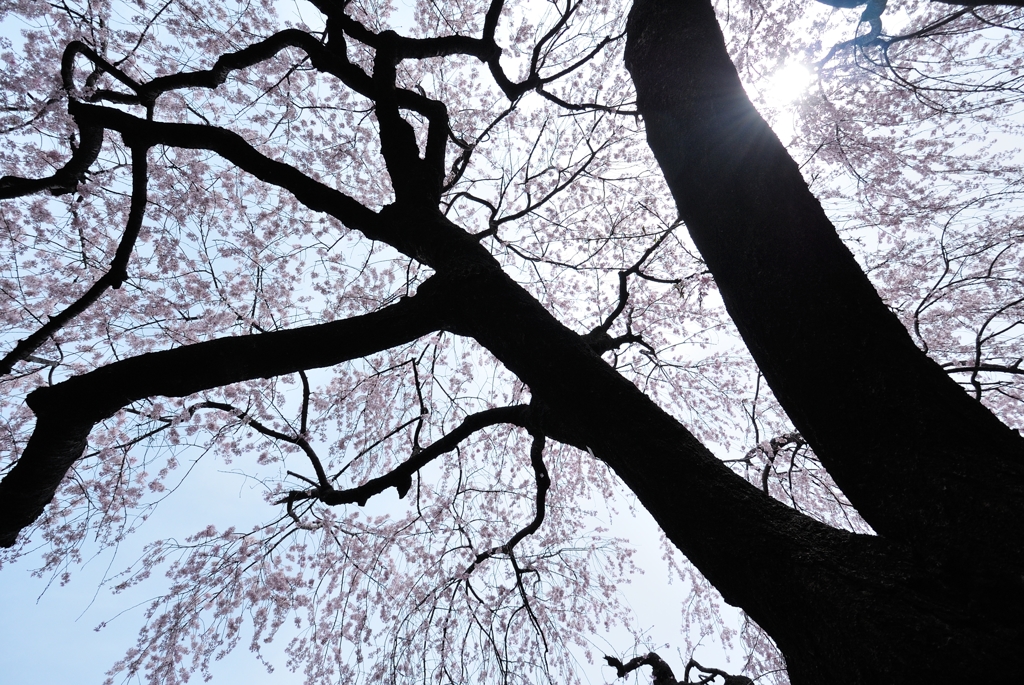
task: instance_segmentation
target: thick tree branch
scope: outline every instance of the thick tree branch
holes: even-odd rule
[[[720,677],[724,680],[720,685],[753,685],[753,680],[748,677],[740,675],[731,675],[719,669],[704,667],[691,658],[685,668],[683,681],[677,681],[671,669],[663,659],[656,653],[652,652],[640,657],[635,657],[625,664],[615,657],[608,656],[604,657],[608,665],[616,669],[616,678],[623,678],[630,673],[643,666],[652,666],[652,685],[710,685],[716,678]],[[694,681],[690,681],[690,673],[694,668],[706,675]]]
[[[357,33],[371,41],[378,53],[373,78],[348,60],[342,41],[340,50],[325,45],[308,33],[295,29],[278,32],[265,40],[236,52],[221,56],[211,69],[167,75],[140,85],[82,43],[75,41],[65,50],[62,72],[66,89],[70,92],[75,88],[72,81],[74,57],[79,54],[85,55],[99,68],[130,87],[137,94],[134,98],[109,91],[99,91],[90,99],[94,101],[106,99],[124,103],[138,102],[147,108],[147,119],[151,120],[156,99],[167,91],[185,88],[216,88],[226,81],[231,72],[249,67],[269,59],[287,47],[297,47],[306,52],[314,68],[337,77],[346,85],[362,95],[375,101],[382,126],[382,145],[397,192],[408,194],[425,186],[433,191],[429,199],[436,204],[444,174],[445,146],[451,132],[444,104],[414,92],[396,87],[394,67],[403,57],[402,46],[418,45],[420,41],[401,37],[393,32],[374,34],[363,28]],[[397,112],[400,107],[414,111],[426,117],[430,121],[425,159],[421,163],[412,129]],[[362,26],[342,13],[341,24],[351,28]],[[396,148],[397,140],[402,140],[402,147]],[[421,172],[410,174],[410,168]]]
[[[423,38],[412,38],[394,34],[387,37],[372,31],[343,11],[344,6],[323,0],[312,0],[312,4],[322,11],[336,27],[362,43],[378,50],[388,41],[398,60],[440,57],[460,54],[477,57],[483,61],[489,58],[498,47],[493,40],[493,29],[489,40],[459,35]]]
[[[134,117],[115,109],[72,101],[69,106],[73,114],[90,123],[119,131],[129,145],[160,145],[213,151],[260,180],[285,189],[308,208],[330,214],[352,229],[360,231],[369,238],[386,242],[401,252],[440,271],[453,262],[461,262],[468,254],[473,259],[487,258],[487,252],[463,230],[442,219],[436,209],[415,200],[432,197],[433,191],[411,190],[414,202],[389,205],[379,213],[372,211],[348,195],[315,180],[290,165],[268,158],[234,132],[212,126],[155,122]],[[382,140],[402,148],[397,160],[408,160],[409,139],[415,149],[415,140],[407,124],[392,107],[393,126],[384,137],[382,121]],[[393,133],[400,141],[405,128],[408,135],[405,147],[391,137]]]
[[[74,192],[80,183],[85,181],[88,169],[97,159],[103,143],[103,127],[95,124],[85,125],[79,120],[80,139],[73,151],[71,159],[62,167],[49,177],[38,179],[29,179],[13,176],[0,177],[0,199],[8,199],[45,191],[58,195]]]
[[[147,147],[137,146],[132,149],[132,174],[133,178],[131,204],[125,230],[108,271],[99,279],[78,299],[62,311],[51,316],[43,326],[20,342],[0,360],[0,376],[9,374],[17,362],[28,359],[47,339],[90,306],[109,288],[118,289],[127,277],[127,264],[131,255],[143,221],[147,199]]]
[[[436,103],[428,117],[429,123],[426,159],[421,159],[414,129],[401,115],[396,80],[396,66],[399,61],[396,51],[397,33],[385,32],[378,36],[379,42],[374,61],[373,80],[375,95],[375,110],[380,128],[381,153],[388,169],[398,203],[410,202],[418,205],[436,207],[444,178],[444,155],[449,129],[446,111],[442,103]]]
[[[618,659],[607,655],[603,657],[608,665],[616,669],[616,678],[622,678],[642,666],[650,666],[652,670],[652,685],[678,685],[671,668],[657,653],[652,652],[640,657],[635,657],[625,664]]]
[[[213,151],[262,181],[284,188],[310,209],[330,214],[351,228],[362,232],[373,239],[386,240],[382,225],[377,214],[343,193],[311,178],[292,166],[266,157],[236,133],[212,126],[155,122],[143,120],[115,109],[71,101],[69,107],[70,113],[92,125],[119,131],[128,144],[150,146],[163,145],[188,149],[201,149]]]
[[[740,675],[731,675],[719,669],[713,668],[708,668],[703,666],[691,658],[687,664],[684,673],[684,684],[694,683],[694,685],[706,685],[713,682],[715,678],[720,677],[724,680],[721,685],[753,685],[753,680],[748,677]],[[694,681],[690,681],[690,675],[691,669],[695,669],[707,675]]]
[[[144,355],[113,363],[50,387],[40,388],[29,395],[28,403],[38,417],[35,429],[20,458],[0,484],[0,546],[12,546],[20,530],[34,521],[52,498],[65,473],[82,454],[92,426],[136,400],[154,396],[180,397],[228,384],[333,365],[406,343],[441,328],[445,294],[428,282],[420,287],[420,294],[374,313],[310,327],[222,339]]]

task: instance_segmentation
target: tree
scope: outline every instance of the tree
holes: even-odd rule
[[[955,188],[944,205],[926,192],[932,165],[951,160],[949,139],[925,141],[916,117],[908,139],[923,156],[898,178],[857,174],[863,197],[884,193],[891,205],[858,209],[883,228],[907,223],[892,207],[914,207],[918,224],[949,213],[938,262],[916,265],[907,240],[869,244],[862,254],[899,254],[867,265],[902,296],[883,301],[809,189],[799,167],[748,100],[710,3],[639,0],[631,8],[552,3],[545,13],[500,2],[420,7],[412,35],[387,30],[388,6],[312,0],[316,11],[279,21],[270,3],[228,9],[181,2],[127,12],[94,5],[14,8],[34,26],[6,62],[8,133],[0,191],[12,267],[3,284],[9,330],[24,332],[5,358],[11,466],[0,483],[1,541],[18,555],[34,534],[49,544],[49,567],[60,570],[87,534],[116,545],[178,466],[172,445],[191,441],[234,459],[255,458],[278,519],[251,532],[208,528],[183,543],[157,543],[130,584],[173,555],[173,587],[121,667],[172,683],[239,641],[241,615],[252,614],[255,641],[274,634],[296,609],[306,611],[307,633],[289,648],[310,679],[355,677],[356,666],[332,655],[344,641],[378,678],[526,678],[569,667],[554,648],[620,612],[608,585],[631,571],[617,541],[583,534],[575,527],[614,473],[728,603],[742,608],[779,646],[792,682],[947,682],[969,669],[1009,678],[1021,638],[1022,439],[982,403],[1015,421],[1020,278],[1004,273],[1019,251],[1010,184],[994,196],[976,178],[1013,175],[1013,151],[966,150],[944,178]],[[814,169],[857,169],[871,132],[850,133],[843,106],[859,108],[875,126],[928,107],[935,117],[991,124],[1015,106],[1012,58],[1001,82],[987,72],[942,89],[955,60],[988,60],[988,36],[1016,46],[1015,16],[940,7],[899,36],[884,36],[868,16],[869,34],[828,55],[827,69],[862,64],[891,83],[855,90],[844,105],[822,88],[815,122],[836,125],[816,142]],[[740,404],[746,366],[726,348],[704,366],[672,353],[685,339],[707,344],[722,325],[716,291],[755,362],[752,403]],[[681,396],[705,442],[738,440],[706,412],[748,411],[755,447],[727,465],[665,408]],[[393,487],[410,504],[404,516],[369,521],[350,509]],[[656,183],[638,133],[645,134],[699,258]],[[958,223],[984,210],[996,227],[953,245]],[[742,70],[765,68],[764,49],[749,42],[735,53]],[[594,576],[582,548],[605,547],[608,576]],[[915,66],[936,52],[954,54],[932,77]],[[913,153],[893,145],[870,159],[908,161]],[[371,591],[396,603],[369,612]],[[622,40],[634,90],[619,68]],[[756,35],[749,15],[735,35]],[[950,376],[967,373],[970,395]]]

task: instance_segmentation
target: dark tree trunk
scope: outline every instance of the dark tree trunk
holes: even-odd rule
[[[449,330],[476,338],[530,386],[535,399],[546,411],[545,433],[591,451],[611,466],[648,509],[667,535],[732,604],[743,608],[777,641],[786,657],[794,683],[829,683],[948,682],[973,664],[990,673],[1007,673],[1022,633],[1017,624],[991,620],[987,610],[979,610],[970,592],[972,581],[948,572],[921,556],[913,547],[881,537],[851,534],[824,526],[773,500],[728,470],[681,426],[586,348],[578,336],[553,320],[534,300],[495,269],[491,275],[476,274],[472,286],[452,293]]]
[[[988,654],[980,668],[994,668],[1012,642],[968,635],[974,629],[1021,637],[1024,556],[1024,441],[968,395],[919,350],[871,286],[802,179],[797,166],[745,96],[710,4],[704,0],[637,0],[630,15],[626,61],[635,82],[649,142],[663,170],[686,225],[716,279],[729,312],[778,399],[840,487],[881,538],[908,549],[908,561],[931,579],[932,602],[963,614],[934,635],[936,650],[949,653],[958,642]],[[851,637],[842,648],[847,658],[794,646],[788,637],[769,628],[775,618],[756,617],[784,647],[795,682],[810,682],[816,677],[837,682],[864,682],[851,677],[858,661],[866,674],[876,668],[875,682],[892,682],[931,670],[933,654],[913,654],[906,637],[926,631],[924,613],[902,615],[894,608],[887,620],[879,616],[872,646]],[[906,670],[887,667],[898,655],[883,656],[886,643],[906,657]],[[931,677],[962,677],[949,661]],[[938,649],[945,631],[950,645]],[[857,593],[853,585],[834,592]],[[818,629],[805,624],[805,635]]]

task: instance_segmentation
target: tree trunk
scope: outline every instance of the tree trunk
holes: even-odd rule
[[[742,607],[776,640],[786,657],[794,683],[830,683],[947,682],[973,664],[993,672],[1009,672],[1009,662],[1022,635],[1017,625],[991,621],[971,605],[964,591],[968,586],[923,559],[910,547],[884,538],[843,532],[815,522],[774,500],[729,471],[673,419],[585,347],[578,336],[554,321],[535,300],[497,272],[473,277],[473,287],[453,291],[449,330],[476,338],[529,385],[535,401],[546,410],[545,433],[592,451],[622,478],[670,538],[731,604]]]
[[[908,549],[913,566],[932,579],[926,594],[960,615],[930,639],[970,643],[983,655],[982,670],[1008,657],[1000,651],[1022,636],[1019,613],[1024,595],[1024,529],[1024,441],[967,394],[919,350],[871,286],[802,179],[798,167],[746,97],[710,4],[704,0],[637,0],[629,17],[626,61],[635,83],[649,142],[663,170],[686,225],[715,278],[729,312],[781,404],[846,495],[882,538]],[[861,644],[852,634],[843,649],[847,658],[797,647],[755,615],[784,648],[795,683],[827,678],[834,682],[865,682],[851,676],[859,660],[865,676],[877,668],[873,682],[917,681],[934,667],[933,654],[913,654],[906,637],[926,631],[923,615],[893,610]],[[1002,648],[966,634],[972,630],[1001,632]],[[948,680],[961,674],[946,658],[930,677]],[[886,642],[905,657],[905,668],[888,669],[898,654],[884,655]],[[820,627],[807,624],[802,632],[815,633]],[[834,592],[857,592],[851,586]]]

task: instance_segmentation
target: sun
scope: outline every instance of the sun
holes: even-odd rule
[[[765,79],[764,84],[759,93],[761,100],[767,107],[762,113],[780,139],[786,144],[794,138],[797,122],[797,103],[808,90],[815,78],[814,72],[804,64],[793,62],[777,69]]]
[[[806,92],[813,80],[814,75],[808,67],[800,63],[791,63],[778,69],[769,77],[768,84],[764,94],[765,98],[775,109],[788,109]]]

